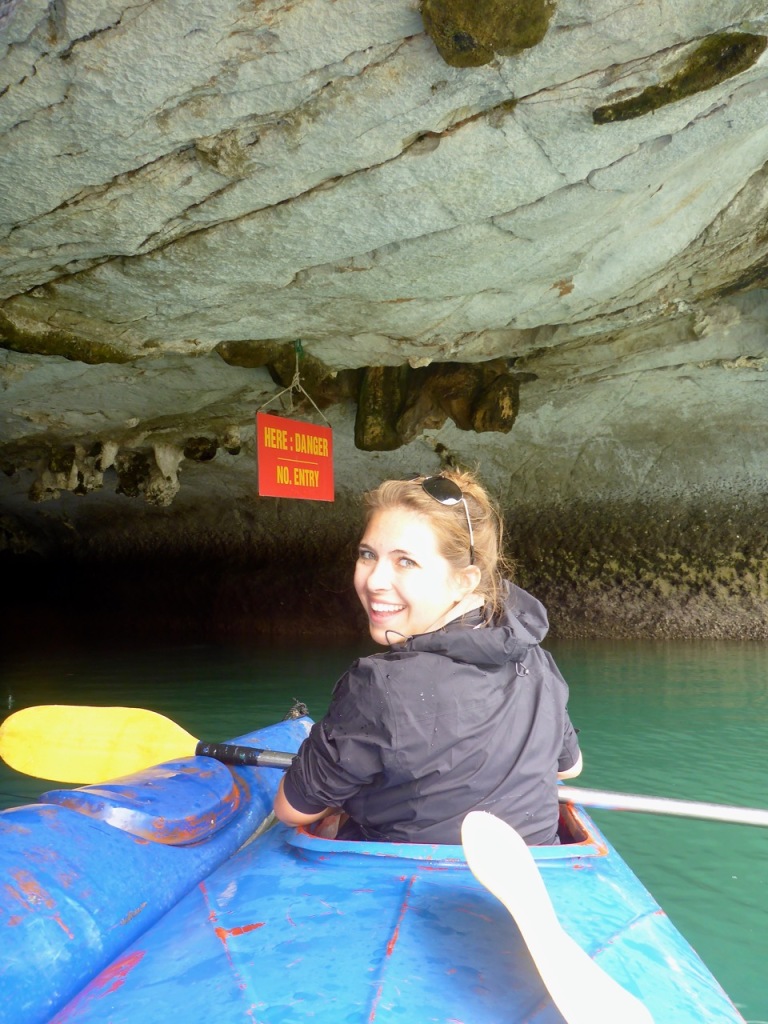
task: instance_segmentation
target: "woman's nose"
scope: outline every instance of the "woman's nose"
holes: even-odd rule
[[[386,560],[378,559],[374,564],[369,574],[368,581],[369,588],[373,590],[383,590],[389,588],[391,581],[391,570]]]

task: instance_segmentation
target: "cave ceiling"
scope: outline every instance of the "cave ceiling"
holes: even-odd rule
[[[478,466],[500,493],[534,505],[554,496],[758,493],[765,475],[766,371],[768,320],[768,8],[763,0],[666,0],[628,5],[620,0],[164,0],[0,0],[0,515],[75,526],[98,509],[116,521],[227,503],[254,492],[254,413],[263,409],[333,426],[338,490],[357,489],[390,474],[457,461]]]

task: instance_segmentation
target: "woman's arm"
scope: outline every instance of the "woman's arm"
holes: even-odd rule
[[[280,821],[293,826],[311,824],[344,807],[346,802],[377,777],[383,769],[381,750],[390,746],[391,732],[383,716],[381,686],[376,677],[375,666],[368,664],[373,659],[360,659],[344,674],[334,688],[331,704],[322,720],[312,725],[309,735],[302,743],[290,767],[280,782],[274,804],[274,813]]]
[[[326,816],[332,809],[327,807],[316,813],[303,813],[294,808],[285,796],[284,789],[284,779],[281,779],[274,803],[274,813],[279,820],[287,825],[296,826],[310,824]]]

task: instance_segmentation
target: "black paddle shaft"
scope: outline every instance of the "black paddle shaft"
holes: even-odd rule
[[[291,766],[294,755],[286,752],[272,751],[243,745],[227,743],[209,743],[201,741],[197,744],[195,752],[198,755],[211,757],[224,763],[245,766],[254,766],[280,768],[286,770]]]

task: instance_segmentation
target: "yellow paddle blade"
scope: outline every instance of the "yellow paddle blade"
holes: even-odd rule
[[[127,775],[164,761],[195,754],[197,740],[175,722],[155,712],[138,708],[47,705],[25,708],[9,716],[0,727],[0,756],[16,771],[45,779],[78,784],[97,783]]]

